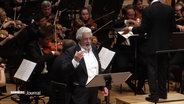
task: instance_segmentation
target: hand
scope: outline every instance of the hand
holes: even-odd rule
[[[103,96],[108,96],[109,92],[107,88],[105,86],[102,92]]]
[[[95,30],[95,27],[93,26],[90,27],[91,30]]]
[[[10,34],[9,34],[7,38],[7,40],[13,39],[14,36]]]
[[[21,27],[21,29],[23,29],[27,27],[28,25],[23,23]]]
[[[176,27],[181,31],[179,32],[184,32],[184,27],[182,25],[177,25]]]
[[[55,54],[53,55],[58,56],[62,53],[58,51],[54,51]]]
[[[58,2],[54,2],[56,3],[52,6],[59,6],[60,0],[56,1]]]
[[[128,27],[126,27],[121,30],[125,32],[122,33],[125,34],[129,33],[129,31],[130,31]]]
[[[4,71],[6,66],[4,65],[6,64],[2,63],[0,65],[0,70]]]
[[[75,61],[79,62],[83,57],[84,55],[82,54],[85,54],[81,51],[76,51],[76,52],[74,56]]]

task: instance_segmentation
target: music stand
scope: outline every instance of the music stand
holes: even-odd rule
[[[127,72],[122,72],[118,73],[114,73],[100,74],[95,76],[86,86],[87,87],[95,87],[106,86],[108,88],[109,92],[109,93],[106,100],[106,104],[110,104],[110,91],[112,87],[112,85],[117,85],[121,84],[121,83],[126,81],[132,74],[133,73]]]
[[[125,34],[122,33],[125,31],[122,31],[122,28],[115,28],[114,31],[116,31],[118,34],[124,38],[129,40],[130,44],[128,44],[132,47],[133,45],[134,51],[134,76],[135,78],[136,79],[137,75],[138,61],[138,51],[139,41],[140,35],[138,34],[134,34],[129,32],[129,33],[125,35]],[[136,80],[134,82],[135,85],[137,85],[137,84]],[[137,93],[135,90],[134,94],[136,95]],[[130,41],[131,39],[132,41],[133,42]]]

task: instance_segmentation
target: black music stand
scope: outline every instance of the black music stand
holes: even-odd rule
[[[135,79],[137,76],[138,61],[138,52],[139,38],[140,38],[139,34],[133,34],[132,36],[124,37],[123,34],[122,28],[115,28],[114,31],[116,31],[118,34],[126,39],[126,38],[129,39],[129,42],[131,37],[133,41],[132,44],[130,41],[130,45],[132,45],[133,43],[134,51],[134,75]],[[135,95],[137,95],[136,88],[134,94]],[[134,84],[137,85],[136,79],[135,81]]]
[[[174,52],[184,52],[184,49],[167,49],[169,50],[164,50],[156,51],[156,57],[159,57],[159,54],[168,54]],[[158,103],[172,102],[180,101],[184,101],[184,99],[177,99],[173,100],[168,100],[158,101]],[[169,80],[168,82],[168,92],[169,90]]]
[[[112,87],[112,85],[117,85],[121,84],[121,83],[126,81],[132,74],[129,72],[121,72],[119,73],[114,73],[100,74],[95,76],[86,86],[87,87],[95,87],[106,86],[108,88],[109,92],[109,93],[106,99],[106,104],[110,104],[110,91]]]

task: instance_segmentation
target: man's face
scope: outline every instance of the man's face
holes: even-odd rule
[[[50,7],[46,7],[48,8],[42,8],[41,10],[44,16],[46,16],[46,17],[51,15],[52,8]]]
[[[127,15],[127,19],[135,19],[135,13],[134,9],[129,9],[128,8],[127,13],[126,17]]]
[[[181,17],[181,12],[182,6],[178,5],[179,6],[175,6],[175,16]]]
[[[3,22],[7,17],[6,12],[4,10],[0,15],[0,18]]]
[[[53,35],[43,38],[41,38],[40,37],[39,42],[42,47],[48,47],[49,43],[49,41],[50,43],[53,38]]]
[[[88,33],[84,32],[82,36],[82,38],[79,43],[80,43],[80,44],[84,49],[89,50],[91,48],[92,36],[91,37],[90,33]]]
[[[44,16],[44,18],[40,19],[37,23],[40,27],[46,27],[47,25],[47,20]]]

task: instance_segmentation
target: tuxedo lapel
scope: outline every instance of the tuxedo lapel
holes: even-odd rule
[[[83,57],[80,61],[80,64],[79,68],[81,66],[83,70],[85,73],[86,74],[87,74],[87,70],[86,65]],[[77,44],[76,50],[79,51],[81,50],[80,46],[78,45]]]

